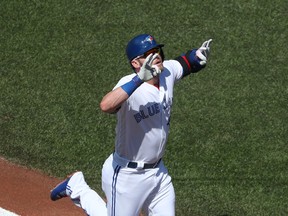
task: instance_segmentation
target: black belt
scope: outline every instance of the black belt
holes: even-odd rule
[[[161,160],[161,159],[159,160],[155,163],[150,164],[146,163],[144,164],[143,169],[149,169],[156,168],[159,164]],[[138,167],[138,163],[136,162],[129,162],[127,166],[129,168],[136,168]]]

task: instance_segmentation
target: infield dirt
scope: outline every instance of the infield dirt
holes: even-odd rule
[[[71,202],[69,198],[65,198],[54,202],[50,200],[50,190],[62,180],[47,176],[38,171],[28,169],[24,167],[13,164],[2,158],[0,159],[0,207],[16,213],[17,214],[23,216],[63,216],[67,215],[72,216],[84,216],[85,214],[82,209],[78,208]]]

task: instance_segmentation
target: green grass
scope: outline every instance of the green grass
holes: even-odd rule
[[[104,94],[113,88],[120,77],[131,72],[125,56],[125,47],[129,39],[139,33],[150,33],[156,37],[158,42],[165,44],[165,58],[173,58],[191,48],[199,47],[205,39],[213,38],[211,57],[208,65],[203,72],[190,76],[175,87],[174,104],[171,123],[171,132],[164,160],[173,179],[177,198],[177,215],[223,216],[228,215],[288,215],[288,146],[288,125],[287,102],[288,88],[287,39],[288,31],[286,18],[288,4],[285,0],[265,1],[230,0],[225,2],[218,0],[199,1],[168,0],[152,2],[147,0],[137,1],[37,1],[3,0],[0,9],[0,50],[0,155],[20,164],[40,170],[50,175],[62,177],[76,169],[83,170],[89,184],[99,192],[101,188],[100,175],[103,162],[113,149],[115,116],[102,113],[99,108],[99,103]]]

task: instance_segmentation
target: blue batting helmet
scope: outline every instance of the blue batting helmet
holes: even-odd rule
[[[154,37],[148,34],[142,34],[135,37],[128,42],[126,49],[126,54],[129,60],[130,61],[137,57],[142,55],[146,52],[154,48],[158,47],[160,48],[164,46],[164,44],[158,44],[154,38]],[[163,52],[160,53],[163,55],[164,58]]]

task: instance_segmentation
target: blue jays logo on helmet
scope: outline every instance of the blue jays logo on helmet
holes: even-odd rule
[[[129,60],[130,61],[137,57],[142,55],[149,50],[150,50],[156,47],[160,47],[160,48],[164,46],[164,44],[158,44],[154,38],[154,37],[148,34],[142,34],[138,35],[129,41],[126,48],[126,54]]]
[[[150,35],[146,37],[143,42],[150,42],[152,45],[152,43],[154,39],[151,35]]]

